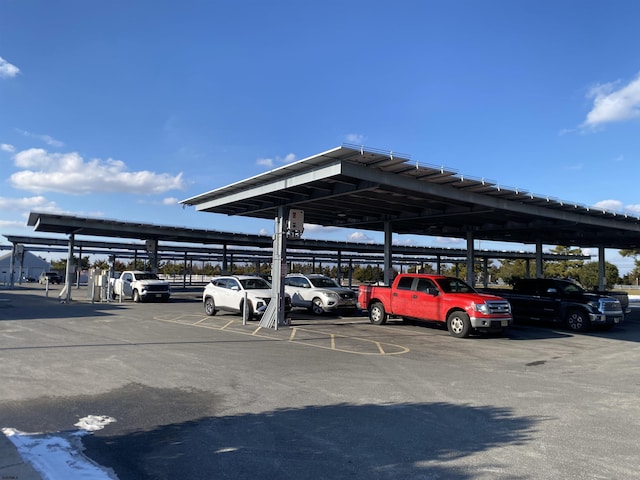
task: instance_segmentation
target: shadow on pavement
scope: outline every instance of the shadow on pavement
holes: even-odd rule
[[[117,436],[94,436],[85,438],[86,454],[102,465],[114,468],[120,480],[189,478],[194,479],[228,478],[241,479],[367,479],[442,478],[463,480],[475,478],[474,468],[454,466],[455,460],[504,445],[522,444],[528,441],[536,420],[530,418],[514,417],[508,409],[487,406],[477,407],[440,403],[406,404],[393,405],[357,405],[347,404],[278,410],[264,413],[200,419]],[[486,465],[481,460],[478,469],[506,467],[499,465]]]
[[[218,416],[214,412],[227,402],[220,395],[196,389],[158,388],[137,384],[129,384],[102,394],[68,397],[64,399],[42,398],[24,402],[8,402],[1,407],[4,420],[20,430],[46,432],[64,431],[88,413],[112,416],[117,420],[91,435],[83,437],[84,454],[104,467],[112,468],[120,480],[172,479],[206,480],[223,478],[244,479],[349,479],[353,480],[425,478],[472,479],[492,471],[509,470],[513,465],[502,465],[483,453],[496,448],[530,443],[541,417],[518,417],[508,408],[445,403],[354,404],[320,405],[272,410],[261,413]]]

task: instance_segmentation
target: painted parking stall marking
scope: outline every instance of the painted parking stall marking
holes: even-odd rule
[[[363,355],[400,355],[408,353],[410,349],[405,346],[361,337],[344,333],[338,333],[331,331],[314,328],[293,326],[278,330],[266,329],[253,325],[243,325],[242,320],[223,315],[219,315],[212,317],[197,315],[184,314],[182,315],[163,315],[152,317],[156,320],[186,325],[194,327],[211,329],[233,333],[248,335],[264,338],[275,339],[312,347],[347,353]]]

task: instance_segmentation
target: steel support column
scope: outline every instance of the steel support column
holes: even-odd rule
[[[542,257],[543,251],[543,246],[541,241],[537,239],[536,243],[535,262],[536,274],[536,278],[543,278],[543,261]]]
[[[605,253],[605,248],[602,246],[598,246],[598,286],[601,291],[604,291],[606,288],[606,276]]]
[[[383,280],[385,285],[391,285],[392,277],[392,256],[393,252],[392,243],[392,225],[390,221],[386,221],[384,224],[384,265]]]
[[[468,284],[473,286],[475,283],[475,274],[474,270],[475,258],[474,237],[473,232],[469,231],[467,234],[467,250],[466,265],[467,269],[466,280]]]

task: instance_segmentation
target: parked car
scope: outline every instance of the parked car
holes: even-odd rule
[[[112,299],[119,297],[132,299],[135,303],[155,299],[165,302],[169,301],[171,294],[171,286],[168,281],[160,279],[157,274],[151,272],[134,270],[132,271],[123,271],[119,278],[110,279]]]
[[[628,295],[619,294],[618,299],[611,296],[587,292],[581,286],[570,280],[564,279],[531,278],[517,280],[512,289],[489,289],[483,290],[500,296],[508,300],[512,307],[513,316],[515,321],[536,321],[559,324],[575,331],[586,331],[594,327],[609,329],[624,321],[624,311],[620,299],[624,300],[628,309]]]
[[[349,314],[357,310],[357,305],[356,292],[348,288],[342,287],[332,279],[326,276],[318,274],[289,274],[284,278],[285,288],[285,292],[291,296],[292,307],[304,307],[310,309],[315,315],[320,315],[326,312],[340,312]]]
[[[457,278],[439,275],[419,274],[399,274],[394,280],[391,286],[382,286],[360,285],[358,301],[361,308],[368,310],[370,322],[375,325],[384,325],[389,316],[441,323],[446,325],[449,332],[453,337],[462,338],[469,336],[473,331],[490,332],[499,332],[510,326],[513,320],[509,303],[505,299],[492,295],[480,293],[465,282]]]
[[[232,275],[213,277],[205,287],[203,294],[203,301],[205,313],[210,316],[214,315],[220,310],[244,314],[244,301],[246,294],[247,302],[247,318],[251,319],[261,317],[272,298],[272,285],[262,277],[255,275]],[[291,310],[291,303],[289,295],[285,294],[285,310]]]
[[[22,281],[28,283],[36,282],[37,281],[35,277],[29,275],[25,275],[22,277]]]
[[[61,284],[62,282],[62,278],[58,273],[54,272],[44,272],[40,275],[38,280],[39,284]]]

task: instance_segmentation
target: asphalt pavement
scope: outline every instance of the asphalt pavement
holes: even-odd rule
[[[120,480],[171,479],[458,479],[636,479],[640,439],[640,309],[635,308],[624,324],[611,330],[577,334],[557,328],[520,324],[502,335],[480,335],[465,339],[452,338],[441,326],[390,321],[386,326],[373,326],[363,317],[315,316],[295,310],[291,326],[268,331],[233,314],[204,315],[197,289],[176,292],[170,303],[90,302],[84,289],[73,290],[71,304],[61,304],[52,290],[47,297],[40,286],[0,291],[0,427],[71,436],[79,419],[89,415],[108,415],[116,421],[82,438],[85,456],[114,472]],[[39,478],[18,456],[7,438],[0,438],[0,478]]]

